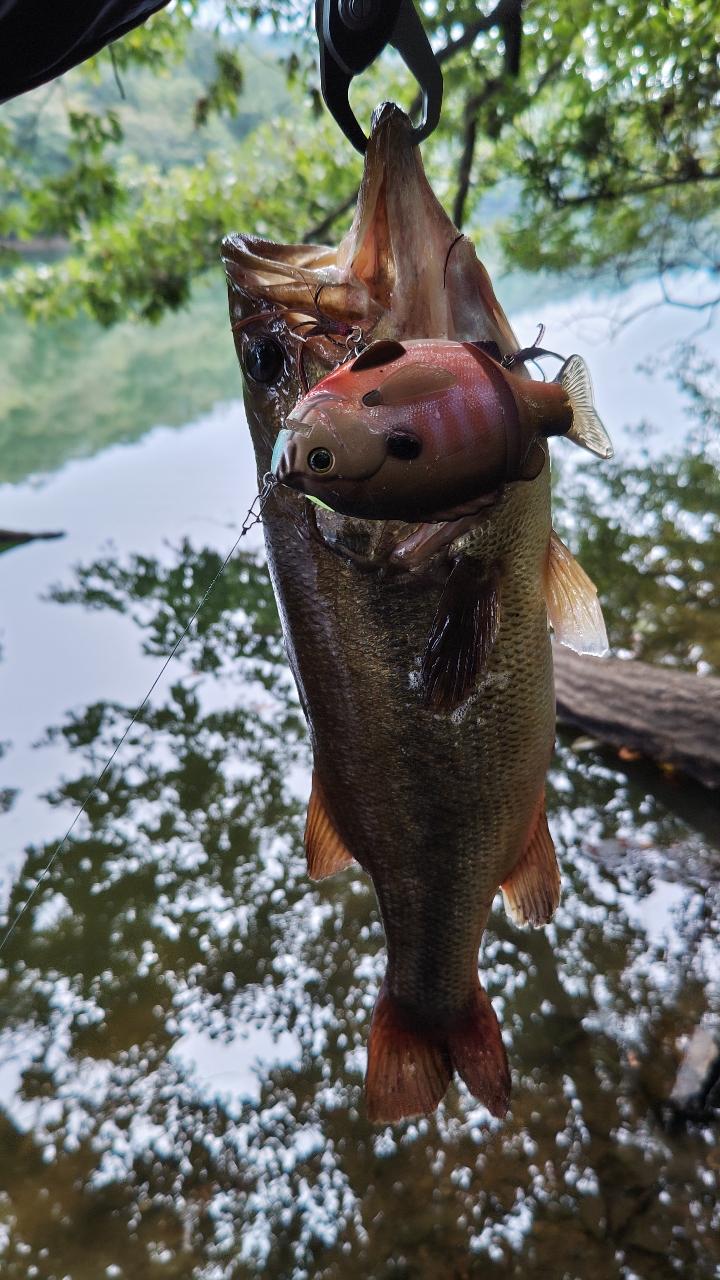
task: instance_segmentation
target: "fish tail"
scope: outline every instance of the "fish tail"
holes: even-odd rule
[[[382,985],[376,1002],[368,1040],[368,1061],[365,1085],[367,1116],[374,1123],[392,1123],[408,1117],[431,1114],[442,1099],[452,1078],[452,1068],[448,1052],[440,1040],[430,1032],[416,1027],[408,1014],[392,996],[385,981]]]
[[[366,1102],[368,1118],[374,1123],[393,1123],[405,1118],[432,1113],[444,1096],[455,1069],[473,1094],[494,1116],[503,1117],[507,1110],[511,1084],[507,1058],[497,1018],[488,997],[478,982],[476,989],[462,1013],[449,1028],[436,1031],[418,1026],[394,998],[384,981],[377,999],[368,1041],[368,1062],[366,1078]]]
[[[592,382],[589,370],[581,356],[574,354],[567,359],[553,381],[562,386],[570,402],[573,412],[573,424],[564,437],[606,460],[613,456],[613,446],[606,430],[595,408]]]
[[[453,1066],[472,1094],[496,1117],[503,1118],[508,1108],[511,1085],[509,1066],[498,1020],[489,998],[478,981],[477,986],[463,1014],[448,1033],[447,1044]]]

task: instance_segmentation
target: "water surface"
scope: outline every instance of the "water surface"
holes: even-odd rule
[[[710,792],[562,737],[551,773],[549,813],[563,869],[563,904],[550,928],[524,932],[507,923],[498,904],[481,955],[481,973],[502,1023],[513,1072],[512,1113],[501,1125],[455,1085],[433,1119],[377,1130],[365,1120],[361,1089],[367,1028],[385,959],[372,887],[357,869],[316,887],[307,881],[300,839],[309,774],[304,730],[283,660],[277,620],[262,564],[241,556],[219,584],[191,644],[170,668],[113,770],[11,937],[0,974],[0,1241],[3,1274],[15,1277],[293,1277],[458,1277],[493,1274],[565,1279],[720,1275],[717,1114],[674,1117],[667,1100],[692,1029],[719,1027],[718,881],[720,873],[720,809]],[[18,334],[21,412],[13,418],[7,480],[63,467],[49,478],[0,487],[0,524],[19,528],[64,527],[67,540],[19,549],[0,558],[2,738],[13,740],[0,764],[0,788],[21,793],[0,821],[2,895],[16,914],[113,745],[227,549],[254,494],[254,467],[238,402],[211,409],[237,386],[221,296],[207,295],[206,329],[192,342],[193,311],[157,331],[119,331],[43,355],[38,335]],[[659,330],[613,345],[578,324],[588,299],[552,316],[547,342],[588,352],[608,425],[637,421],[647,389],[668,433],[680,436],[679,401],[630,367],[661,342]],[[71,564],[100,556],[103,564],[88,585],[96,609],[38,599],[53,581],[72,585]],[[130,347],[135,353],[116,383],[107,372]],[[517,324],[522,340],[533,340],[534,313]]]

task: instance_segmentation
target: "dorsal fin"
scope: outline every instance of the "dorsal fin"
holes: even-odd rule
[[[592,383],[588,367],[580,355],[572,355],[565,362],[554,380],[562,386],[567,395],[573,410],[573,424],[564,437],[606,460],[612,457],[614,450],[607,432],[595,408]]]
[[[593,582],[555,532],[551,530],[545,579],[545,597],[549,621],[559,642],[577,652],[599,656],[608,651],[608,640],[601,608]]]
[[[389,374],[381,383],[377,389],[363,397],[363,404],[372,407],[379,405],[395,405],[405,403],[447,390],[457,384],[457,378],[448,370],[438,366],[428,365],[418,362],[411,362]]]
[[[328,812],[322,787],[314,770],[311,795],[308,808],[304,839],[307,857],[308,874],[312,879],[319,880],[334,874],[350,865],[353,859],[337,831],[334,823]]]

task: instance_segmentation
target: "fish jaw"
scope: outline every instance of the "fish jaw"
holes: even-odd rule
[[[311,319],[342,339],[357,325],[367,338],[442,338],[496,342],[503,356],[517,350],[519,345],[470,240],[460,234],[433,193],[424,171],[420,152],[412,140],[413,126],[408,116],[394,104],[386,103],[375,113],[354,223],[338,247],[276,244],[251,235],[232,234],[223,241],[223,259],[230,286],[232,323],[268,308],[291,308],[294,320]],[[338,362],[341,349],[320,337],[309,340],[331,367]]]

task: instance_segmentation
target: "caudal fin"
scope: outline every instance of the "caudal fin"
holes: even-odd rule
[[[442,1099],[451,1080],[454,1067],[472,1093],[494,1116],[503,1117],[509,1103],[510,1077],[506,1054],[498,1022],[488,996],[479,985],[461,1016],[448,1027],[435,1029],[420,1026],[393,998],[384,981],[376,1003],[368,1041],[368,1062],[366,1078],[366,1102],[368,1117],[374,1123],[393,1123],[405,1118],[432,1113]]]
[[[563,388],[571,404],[573,411],[573,423],[565,438],[570,440],[605,460],[612,458],[614,450],[607,432],[595,408],[592,383],[588,367],[580,355],[572,355],[566,360],[555,379]]]
[[[453,1065],[470,1091],[495,1117],[502,1118],[506,1114],[509,1102],[511,1082],[506,1052],[497,1018],[489,998],[479,983],[464,1013],[448,1034],[447,1043]]]

